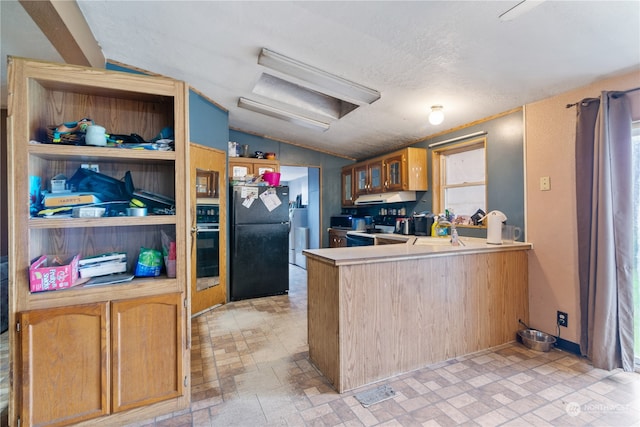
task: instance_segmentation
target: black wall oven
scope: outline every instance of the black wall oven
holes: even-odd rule
[[[219,205],[198,204],[196,208],[196,278],[215,277],[219,276],[219,245],[220,241],[219,236],[220,231],[219,226]]]

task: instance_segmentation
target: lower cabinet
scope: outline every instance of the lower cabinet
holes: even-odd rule
[[[343,247],[347,247],[347,242],[346,238],[347,230],[340,230],[331,228],[328,230],[329,236],[329,247],[332,248]]]
[[[183,305],[181,294],[168,294],[159,296],[112,302],[111,310],[112,376],[113,394],[113,412],[123,411],[183,395],[182,353],[183,329],[181,323]]]
[[[37,310],[19,313],[19,340],[21,347],[21,387],[15,390],[21,394],[20,418],[22,426],[43,425],[61,426],[108,414],[110,405],[107,318],[107,302],[83,305]]]
[[[181,292],[163,295],[109,302],[104,302],[36,310],[18,313],[21,380],[18,388],[20,426],[63,426],[176,397],[183,393],[182,351],[184,327],[181,323],[183,297]]]

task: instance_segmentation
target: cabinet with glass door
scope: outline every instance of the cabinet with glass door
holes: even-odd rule
[[[346,167],[342,169],[341,177],[342,195],[342,206],[346,207],[354,205],[355,198],[354,197],[354,171],[352,167]]]
[[[384,159],[384,191],[427,191],[426,150],[421,148],[417,148],[409,147],[386,156]]]
[[[383,189],[383,163],[382,159],[376,159],[364,163],[355,165],[353,168],[355,179],[355,196],[373,193],[380,193]]]
[[[427,150],[422,148],[409,147],[366,161],[343,167],[342,172],[342,200],[343,206],[350,206],[354,202],[349,200],[348,183],[351,176],[353,188],[353,198],[361,195],[395,191],[427,191]]]

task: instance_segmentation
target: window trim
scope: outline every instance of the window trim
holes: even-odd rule
[[[444,212],[445,208],[443,205],[444,193],[445,171],[442,165],[443,157],[450,155],[482,148],[485,154],[484,159],[485,159],[484,172],[485,178],[484,182],[471,182],[466,185],[455,184],[445,188],[463,187],[484,184],[485,188],[485,208],[487,205],[488,182],[487,163],[487,154],[486,137],[482,137],[467,141],[438,148],[432,150],[431,154],[432,172],[432,210],[436,213]],[[486,224],[477,226],[471,225],[461,225],[456,227],[479,228],[486,228]]]

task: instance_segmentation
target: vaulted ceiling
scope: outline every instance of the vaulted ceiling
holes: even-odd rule
[[[77,1],[22,2],[1,0],[3,63],[8,55],[103,66],[105,58],[184,81],[229,111],[229,127],[351,158],[361,159],[490,116],[605,78],[640,69],[640,1],[529,1],[513,10],[520,16],[498,18],[520,1],[331,1]],[[365,103],[337,120],[320,117],[330,125],[324,132],[237,107],[240,97],[268,103],[273,99],[253,91],[264,72],[280,78],[288,77],[258,63],[258,56],[264,48],[380,92],[380,98],[369,105]],[[431,105],[442,105],[445,115],[444,123],[434,126],[427,119]],[[6,68],[3,64],[3,105],[6,105]],[[304,114],[317,119],[318,111]],[[540,3],[526,12],[527,4]],[[288,108],[281,98],[278,106]]]

